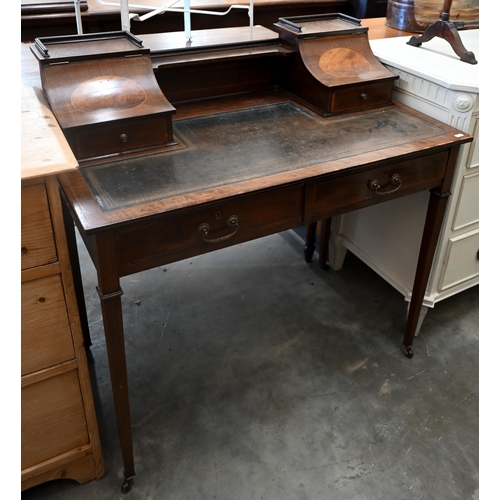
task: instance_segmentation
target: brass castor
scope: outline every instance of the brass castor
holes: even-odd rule
[[[405,356],[411,359],[414,355],[414,353],[412,347],[413,346],[405,346],[404,351]]]
[[[133,478],[125,479],[121,487],[121,492],[124,493],[128,493],[131,489],[133,485],[133,479],[135,478],[131,477]]]

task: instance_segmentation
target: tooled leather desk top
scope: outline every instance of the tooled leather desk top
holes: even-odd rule
[[[174,121],[174,136],[183,145],[176,150],[79,168],[80,173],[103,211],[107,212],[196,192],[221,186],[294,170],[442,135],[443,130],[395,107],[380,109],[355,115],[325,119],[301,108],[290,101],[247,109]]]

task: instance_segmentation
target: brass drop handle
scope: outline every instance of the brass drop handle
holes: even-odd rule
[[[121,134],[120,137],[121,142],[125,143],[128,142],[128,138],[129,139],[127,135],[125,134]]]
[[[365,93],[361,93],[360,96],[362,100],[366,101],[368,99],[368,95]]]
[[[222,236],[218,238],[214,238],[212,239],[208,238],[210,227],[208,223],[203,223],[198,226],[197,231],[198,234],[203,237],[204,241],[211,243],[216,243],[227,240],[236,234],[239,229],[239,219],[237,215],[231,215],[226,222],[227,226],[231,228],[236,228],[232,233]]]
[[[374,180],[369,181],[368,185],[369,189],[375,191],[377,195],[387,195],[396,192],[402,186],[402,182],[399,174],[394,174],[391,178],[390,184],[397,186],[393,189],[388,191],[380,191],[382,188],[377,179],[372,179]]]

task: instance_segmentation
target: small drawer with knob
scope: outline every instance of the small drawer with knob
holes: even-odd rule
[[[331,96],[331,104],[330,113],[335,114],[372,108],[389,104],[391,101],[393,86],[392,80],[388,81],[383,81],[351,86],[342,88],[342,86],[333,90]]]
[[[74,132],[70,130],[65,131],[66,137],[78,161],[85,161],[133,153],[140,153],[177,144],[174,141],[170,116],[157,116],[116,121],[80,127]]]

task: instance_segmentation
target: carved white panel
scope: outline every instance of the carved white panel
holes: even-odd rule
[[[479,222],[479,173],[475,172],[464,176],[458,193],[457,206],[452,228],[454,231]]]
[[[479,277],[479,261],[478,257],[479,243],[479,229],[450,239],[449,242],[439,288],[443,290],[475,278]]]

